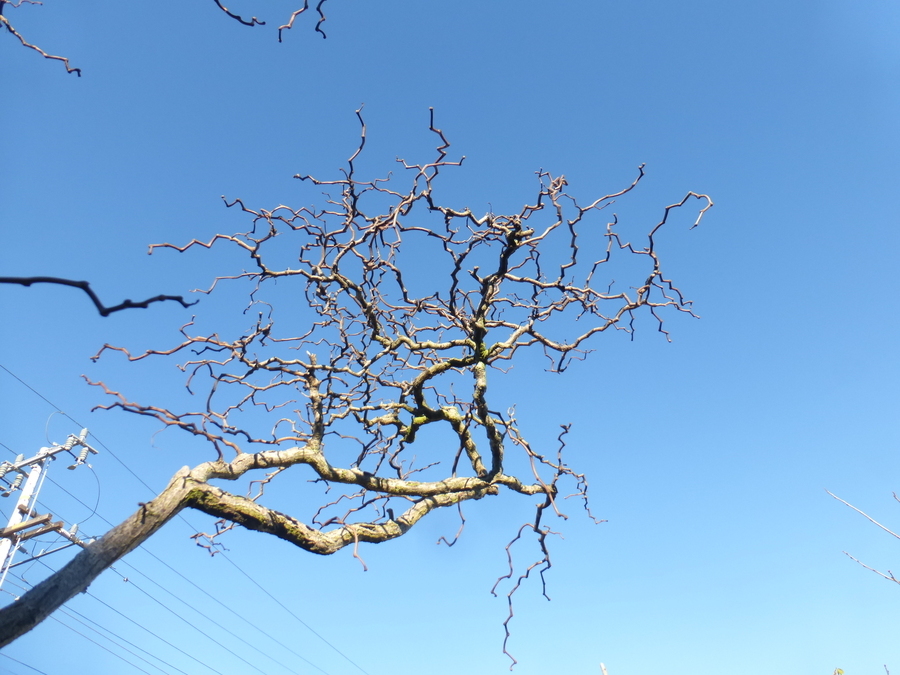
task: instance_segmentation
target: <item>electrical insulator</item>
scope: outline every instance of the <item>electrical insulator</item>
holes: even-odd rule
[[[7,490],[2,493],[2,497],[7,497],[13,492],[17,490],[21,485],[24,479],[24,474],[20,473],[13,482]]]
[[[75,462],[71,465],[67,467],[70,470],[74,470],[78,465],[84,464],[89,452],[89,446],[85,445],[79,453]]]
[[[70,451],[76,445],[83,446],[74,463],[66,468],[73,470],[79,466],[86,463],[87,456],[90,453],[98,454],[98,451],[86,443],[85,440],[88,434],[88,429],[84,428],[81,432],[80,437],[70,436],[65,448]]]

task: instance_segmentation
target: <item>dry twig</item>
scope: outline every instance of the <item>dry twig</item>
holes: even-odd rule
[[[8,17],[4,15],[4,11],[7,6],[17,8],[23,3],[34,5],[39,5],[44,3],[31,0],[20,0],[20,2],[13,2],[10,0],[0,0],[0,26],[5,27],[8,32],[18,39],[23,46],[37,52],[46,59],[59,61],[63,63],[68,73],[75,73],[79,78],[81,75],[81,69],[70,66],[68,58],[49,54],[35,44],[29,43],[13,25],[10,21]]]

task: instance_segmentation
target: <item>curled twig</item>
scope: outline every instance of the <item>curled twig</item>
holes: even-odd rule
[[[220,0],[213,0],[220,10],[233,19],[246,26],[265,25],[265,22],[257,19],[254,15],[249,21],[237,14],[232,12],[222,4]]]

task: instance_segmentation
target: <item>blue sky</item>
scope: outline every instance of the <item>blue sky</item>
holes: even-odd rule
[[[445,181],[446,199],[479,210],[515,210],[534,195],[536,169],[565,174],[575,195],[591,198],[625,187],[645,162],[647,179],[615,208],[622,222],[642,231],[689,190],[710,194],[717,204],[697,230],[680,221],[661,238],[663,261],[703,318],[670,317],[671,344],[644,322],[632,342],[622,334],[600,336],[589,359],[558,377],[544,373],[542,361],[525,359],[497,384],[535,443],[551,445],[561,423],[572,423],[568,461],[591,478],[594,511],[609,522],[595,527],[573,507],[554,545],[548,604],[533,583],[518,598],[511,645],[520,673],[597,673],[603,661],[612,675],[829,674],[838,666],[851,675],[900,671],[897,610],[900,589],[853,563],[842,550],[886,571],[900,558],[899,543],[824,493],[827,488],[889,525],[900,523],[897,441],[898,160],[900,156],[900,9],[891,2],[532,2],[328,2],[325,41],[304,16],[279,45],[274,28],[295,8],[290,2],[246,3],[231,8],[269,21],[267,27],[243,28],[211,3],[56,3],[5,10],[26,37],[84,70],[80,79],[22,47],[8,34],[0,42],[5,130],[0,160],[1,273],[89,279],[105,301],[184,293],[243,264],[227,252],[146,255],[146,245],[240,230],[247,222],[221,204],[221,194],[253,206],[300,205],[310,198],[293,174],[335,175],[358,142],[354,110],[364,102],[369,141],[361,169],[373,177],[392,169],[394,157],[431,158],[428,107],[466,163]],[[231,533],[228,559],[210,558],[190,541],[191,525],[175,521],[124,562],[67,606],[189,673],[207,671],[100,603],[104,602],[225,674],[258,672],[191,630],[136,588],[142,588],[187,618],[193,614],[140,575],[145,574],[300,673],[318,672],[244,624],[160,563],[161,559],[328,673],[360,672],[259,590],[229,559],[368,673],[505,673],[509,662],[501,651],[505,603],[488,592],[505,567],[504,544],[533,513],[530,502],[509,497],[469,505],[464,539],[450,550],[433,543],[457,528],[451,514],[435,516],[398,541],[362,549],[368,572],[347,551],[322,559],[261,535]],[[180,466],[209,458],[202,449],[150,422],[115,412],[89,412],[102,399],[80,376],[101,377],[127,394],[164,397],[183,385],[175,364],[146,368],[89,359],[104,342],[139,347],[166,345],[192,311],[166,305],[100,318],[81,294],[57,287],[0,287],[0,363],[92,432],[152,489],[160,489]],[[19,382],[0,370],[0,444],[26,454],[79,428]],[[3,652],[46,673],[72,672],[73,658],[94,673],[140,672],[51,619]],[[107,451],[93,459],[94,472],[51,470],[50,477],[115,523],[152,494]],[[197,625],[267,673],[288,672],[198,618]],[[50,484],[44,502],[69,523],[92,512]],[[0,673],[35,672],[0,656]],[[99,535],[107,526],[95,515],[81,529]],[[209,518],[185,514],[194,528],[210,528]],[[38,563],[25,574],[33,582],[47,572]],[[87,633],[70,615],[59,619]]]

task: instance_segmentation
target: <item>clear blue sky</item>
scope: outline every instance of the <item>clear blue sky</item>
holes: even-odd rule
[[[392,168],[393,157],[429,158],[428,106],[466,164],[448,180],[448,189],[472,210],[515,209],[532,196],[536,169],[566,174],[573,194],[589,197],[620,189],[646,162],[647,180],[615,210],[641,230],[689,190],[710,194],[717,204],[699,229],[671,228],[662,241],[664,261],[703,318],[670,317],[671,345],[645,323],[635,339],[605,334],[588,360],[559,377],[543,374],[541,361],[524,361],[502,384],[533,440],[549,445],[561,423],[572,423],[568,460],[591,478],[594,510],[609,522],[593,526],[573,504],[555,547],[547,604],[533,583],[519,597],[511,645],[521,673],[598,673],[602,661],[612,675],[807,675],[900,673],[900,588],[856,565],[843,550],[882,570],[898,568],[900,543],[826,495],[826,487],[886,523],[900,527],[898,435],[898,162],[900,158],[900,10],[893,1],[734,2],[328,1],[325,41],[306,15],[279,45],[274,30],[297,3],[244,1],[232,9],[269,21],[265,27],[240,27],[208,0],[190,3],[54,2],[5,11],[26,37],[84,70],[80,79],[2,35],[0,46],[4,130],[0,161],[0,275],[59,275],[90,280],[106,302],[185,292],[243,264],[226,253],[146,256],[146,244],[235,231],[245,225],[218,197],[242,197],[249,206],[302,205],[296,173],[334,174],[356,146],[355,108],[364,103],[370,138],[363,169],[374,177]],[[505,567],[504,543],[533,512],[530,500],[507,498],[469,505],[464,539],[450,550],[433,543],[457,527],[449,514],[421,523],[402,540],[362,550],[368,573],[346,552],[322,559],[261,535],[236,534],[227,540],[230,560],[370,674],[506,673],[501,646],[506,605],[488,591]],[[244,624],[160,563],[160,558],[328,673],[360,672],[259,590],[227,560],[208,557],[189,540],[190,526],[177,520],[66,606],[188,673],[212,672],[138,628],[131,619],[227,675],[258,672],[183,624],[141,591],[157,598],[266,673],[318,672]],[[181,390],[182,375],[173,367],[134,368],[113,357],[94,365],[88,358],[104,343],[164,346],[191,311],[167,305],[100,318],[76,290],[2,286],[0,362],[90,431],[156,490],[180,467],[209,457],[177,435],[123,413],[89,412],[102,399],[79,376],[101,377],[128,394]],[[107,451],[91,460],[96,473],[54,465],[49,476],[98,512],[81,529],[98,535],[152,495]],[[52,619],[2,652],[48,674],[140,672]],[[5,372],[0,370],[0,444],[26,454],[79,428]],[[86,518],[92,511],[50,484],[43,501],[67,523]],[[291,668],[277,666],[166,595],[154,581]],[[0,656],[0,674],[35,672]],[[24,576],[36,582],[47,570],[35,563]],[[71,615],[58,618],[101,642]],[[197,528],[211,527],[208,517],[185,515]],[[148,672],[160,671],[116,649]]]

